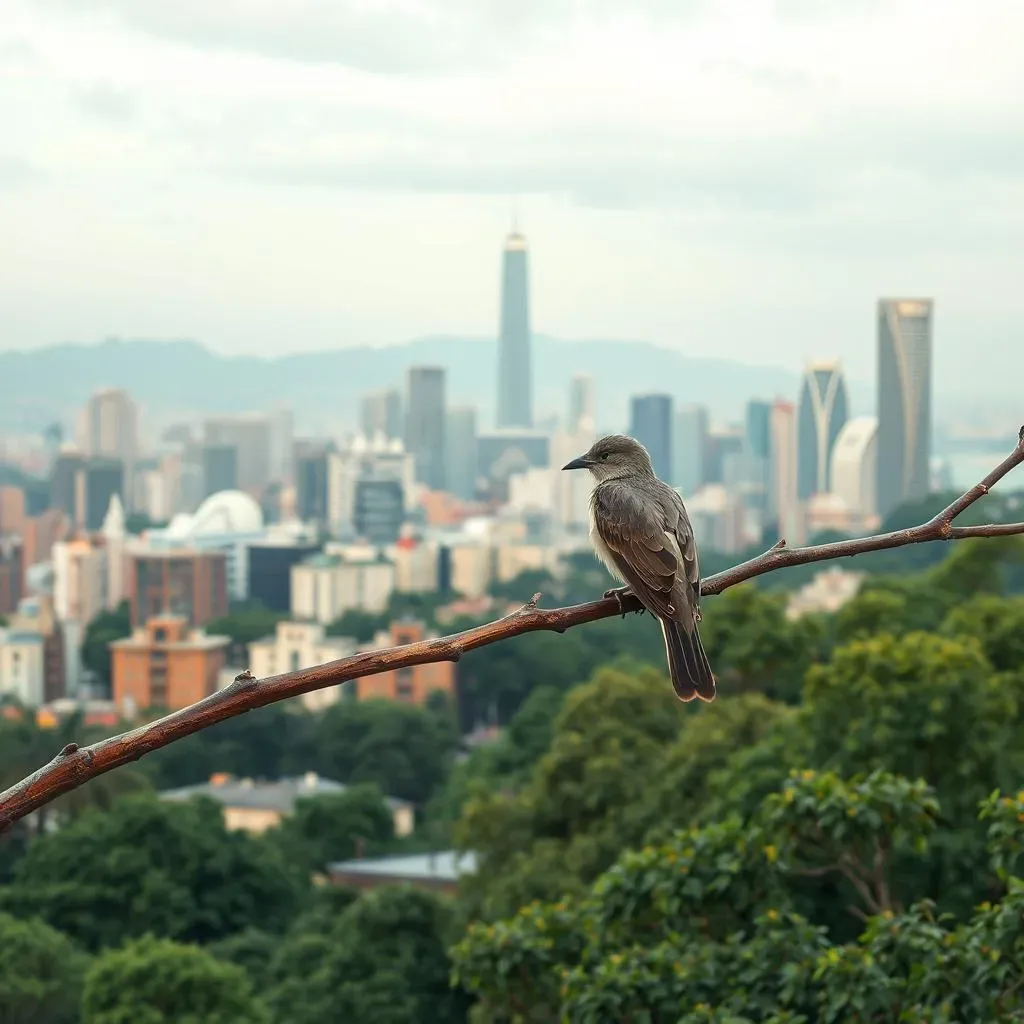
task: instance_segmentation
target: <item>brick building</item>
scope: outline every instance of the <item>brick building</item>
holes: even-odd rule
[[[131,636],[111,643],[113,696],[115,704],[124,712],[153,708],[177,710],[188,706],[217,691],[219,675],[225,664],[229,637],[207,635],[199,630],[190,629],[188,621],[184,616],[162,615],[149,618],[145,625],[136,627]]]
[[[440,662],[403,668],[361,678],[356,683],[358,699],[384,699],[419,704],[424,704],[432,691],[440,691],[454,699],[456,668],[452,662]],[[404,645],[421,641],[428,638],[423,622],[409,620],[393,622],[389,631],[382,632],[374,639],[374,648],[379,648]]]
[[[228,615],[228,602],[226,557],[223,552],[174,550],[170,551],[151,551],[133,556],[130,574],[131,588],[130,606],[132,627],[141,626],[154,616],[184,617],[191,627],[200,627],[211,620]]]

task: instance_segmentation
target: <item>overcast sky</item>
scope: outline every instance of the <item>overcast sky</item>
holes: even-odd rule
[[[254,353],[397,342],[426,333],[494,334],[497,316],[500,249],[515,197],[530,242],[534,329],[568,338],[642,338],[691,352],[798,367],[806,357],[841,357],[854,377],[874,376],[874,301],[881,295],[926,295],[936,298],[936,373],[940,389],[979,375],[984,358],[1024,371],[1024,60],[1024,3],[1007,0],[217,0],[5,0],[0,41],[0,348],[121,337],[192,337],[226,353]]]

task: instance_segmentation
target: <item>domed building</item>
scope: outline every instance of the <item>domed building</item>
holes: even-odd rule
[[[249,495],[239,490],[227,490],[208,496],[193,514],[177,514],[165,529],[147,531],[146,539],[153,550],[166,550],[180,548],[202,551],[222,551],[226,557],[227,589],[230,600],[245,600],[248,596],[248,549],[253,543],[263,539],[266,533],[261,506]]]

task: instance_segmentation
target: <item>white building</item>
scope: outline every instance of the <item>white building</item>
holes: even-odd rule
[[[827,569],[817,573],[811,580],[792,595],[787,606],[786,614],[788,619],[796,619],[806,614],[819,612],[834,613],[856,595],[862,583],[865,573],[846,570],[838,566],[832,566]]]
[[[0,629],[0,695],[12,697],[25,706],[38,708],[44,701],[44,639],[42,634]]]
[[[180,548],[201,551],[219,551],[225,553],[228,596],[233,600],[245,600],[248,596],[249,574],[249,548],[256,544],[271,543],[283,544],[313,542],[312,529],[297,522],[265,526],[260,505],[249,495],[236,489],[213,494],[201,504],[194,514],[177,514],[165,529],[146,531],[144,545],[153,551]]]
[[[275,634],[249,644],[249,669],[259,679],[276,674],[308,668],[353,655],[357,650],[355,640],[347,637],[325,637],[324,625],[314,622],[283,621],[277,624]],[[302,701],[309,710],[316,711],[338,701],[346,688],[355,684],[341,684],[302,695]]]
[[[382,434],[369,441],[361,434],[357,434],[346,449],[327,453],[327,519],[331,531],[344,537],[354,527],[357,484],[363,480],[395,480],[401,484],[404,508],[409,509],[416,503],[415,458],[406,451],[401,441],[397,439],[387,440]]]
[[[848,421],[838,435],[832,454],[830,475],[832,490],[849,510],[866,517],[874,516],[877,512],[878,432],[878,419],[874,416],[860,416]]]
[[[744,549],[751,540],[746,531],[746,515],[742,501],[722,484],[711,484],[701,488],[686,501],[687,510],[694,530],[694,534],[698,547],[726,553],[734,553]]]
[[[53,545],[51,559],[53,567],[54,607],[59,620],[78,622],[84,627],[106,607],[106,553],[104,548],[94,546],[86,539],[80,537],[70,540],[57,542]]]
[[[105,542],[107,579],[106,584],[106,609],[115,610],[128,593],[126,546],[126,534],[124,510],[118,495],[114,493],[111,497],[108,509],[101,531]]]
[[[393,555],[395,567],[395,589],[402,593],[433,592],[439,590],[439,545],[434,541],[407,537],[400,539],[394,548]]]
[[[291,608],[293,617],[328,624],[350,609],[380,612],[385,610],[395,586],[395,565],[378,557],[372,560],[348,560],[337,554],[324,554],[315,556],[291,568]]]
[[[451,580],[451,587],[455,592],[471,598],[480,597],[488,592],[494,577],[494,550],[488,543],[453,543],[449,549]]]

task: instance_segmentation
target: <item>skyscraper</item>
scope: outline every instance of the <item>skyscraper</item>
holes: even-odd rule
[[[531,428],[533,424],[532,405],[531,337],[529,309],[527,244],[525,237],[514,228],[504,243],[500,329],[498,349],[498,396],[496,424],[498,428]]]
[[[667,481],[672,477],[673,398],[666,394],[633,395],[630,400],[630,424],[629,433],[645,447],[650,455],[654,471],[661,479]]]
[[[878,301],[878,383],[877,494],[878,514],[883,518],[901,503],[925,496],[929,491],[929,469],[931,446],[931,382],[933,301],[929,299],[883,299]]]
[[[395,388],[364,394],[360,400],[360,424],[363,434],[371,440],[379,433],[389,440],[403,438],[402,409],[402,400],[400,392]]]
[[[475,496],[478,460],[477,447],[477,409],[471,406],[462,406],[448,410],[445,435],[447,488],[451,493],[464,500],[471,500]]]
[[[770,494],[770,512],[774,520],[778,537],[784,538],[791,544],[798,544],[803,542],[803,529],[798,515],[799,507],[797,492],[797,436],[795,406],[788,401],[776,400],[771,413]]]
[[[772,404],[766,401],[754,399],[746,402],[744,426],[744,454],[746,475],[750,486],[748,493],[748,501],[751,507],[763,512],[767,510],[767,502],[769,487],[769,473],[771,442],[771,420]]]
[[[594,426],[594,385],[593,378],[586,374],[575,374],[570,381],[569,410],[567,429],[569,433],[575,433],[581,430],[592,430]]]
[[[443,490],[446,486],[445,461],[445,426],[446,414],[445,391],[445,371],[442,367],[414,366],[407,371],[406,430],[405,448],[414,458],[416,480],[435,490]]]
[[[825,493],[830,490],[830,465],[831,453],[840,431],[848,418],[848,402],[846,385],[839,362],[816,362],[809,365],[804,376],[800,395],[798,419],[798,496],[802,501],[814,494]]]
[[[831,491],[841,499],[848,510],[866,516],[875,515],[876,500],[878,449],[878,422],[875,416],[861,416],[849,420],[842,429],[834,447],[831,459]]]
[[[691,404],[679,409],[675,416],[672,452],[672,474],[670,482],[681,490],[684,497],[694,494],[706,481],[706,468],[710,419],[707,406]]]
[[[252,493],[261,492],[271,480],[273,420],[270,416],[256,413],[206,418],[203,424],[203,441],[206,446],[234,446],[237,450],[236,477],[236,488]]]
[[[124,490],[127,504],[131,506],[132,486],[135,460],[138,456],[138,413],[136,405],[126,391],[119,389],[104,389],[94,393],[89,401],[86,414],[87,424],[87,451],[90,456],[119,459],[124,466],[125,476]]]

